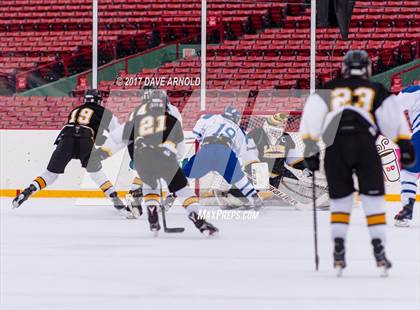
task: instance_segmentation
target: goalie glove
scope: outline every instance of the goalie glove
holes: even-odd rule
[[[320,150],[318,145],[316,141],[308,139],[304,139],[306,140],[303,140],[305,146],[304,151],[304,166],[312,172],[316,171],[320,169]]]
[[[411,141],[407,139],[402,139],[398,140],[397,144],[400,149],[400,153],[401,157],[400,162],[401,160],[401,168],[404,169],[409,168],[413,166],[416,160],[415,150]]]

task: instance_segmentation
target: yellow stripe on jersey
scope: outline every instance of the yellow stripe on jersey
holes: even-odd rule
[[[385,213],[380,213],[382,214],[376,214],[368,216],[367,217],[367,222],[368,226],[381,225],[385,225],[386,223],[386,217]]]
[[[398,143],[399,140],[410,140],[411,138],[411,136],[409,135],[400,134],[402,135],[398,135],[393,141],[396,143]]]
[[[184,208],[186,208],[192,204],[194,203],[198,203],[199,201],[198,197],[194,196],[190,197],[184,200],[183,205]]]
[[[160,200],[160,196],[157,194],[148,194],[144,196],[144,200],[147,201],[154,200],[158,201]]]
[[[46,187],[46,181],[41,177],[37,177],[35,180],[38,184],[41,190],[42,189]]]
[[[293,162],[293,163],[289,166],[294,167],[298,164],[303,162],[305,160],[302,158],[299,159]]]
[[[317,142],[319,141],[319,138],[314,137],[309,134],[305,134],[301,136],[302,140],[311,140]]]
[[[105,192],[113,186],[111,182],[109,181],[107,181],[103,183],[100,187],[100,189],[104,192]]]
[[[349,213],[339,212],[332,212],[331,215],[331,223],[336,224],[334,223],[349,224],[350,219],[350,215]]]
[[[134,177],[134,180],[133,178],[132,184],[141,185],[145,184],[144,183],[139,177]]]
[[[110,158],[112,155],[112,150],[108,148],[104,147],[100,147],[100,149],[106,153],[107,153],[107,154]]]

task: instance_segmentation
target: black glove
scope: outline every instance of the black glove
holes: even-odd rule
[[[167,148],[163,146],[164,147],[160,147],[160,148],[162,152],[162,154],[163,154],[167,157],[169,158],[167,159],[175,160],[176,162],[176,154],[172,152],[172,151]]]
[[[400,153],[401,159],[400,157],[401,164],[401,168],[403,169],[412,167],[415,164],[416,158],[415,150],[411,141],[407,139],[402,139],[397,142],[397,144],[400,149]]]
[[[303,140],[305,146],[304,151],[304,164],[306,168],[313,172],[319,170],[320,168],[320,150],[318,145],[316,141],[307,139]]]

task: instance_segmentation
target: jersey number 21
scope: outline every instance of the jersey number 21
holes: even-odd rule
[[[143,137],[154,134],[154,133],[163,132],[166,128],[166,116],[164,115],[159,116],[155,117],[150,115],[145,117],[141,120],[139,125],[138,134]]]

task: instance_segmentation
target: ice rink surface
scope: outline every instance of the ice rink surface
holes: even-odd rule
[[[181,310],[194,309],[300,309],[332,309],[336,310],[357,309],[400,310],[420,308],[420,254],[419,213],[416,207],[414,225],[410,228],[398,228],[388,225],[388,256],[394,265],[389,278],[380,278],[373,257],[364,215],[360,207],[353,210],[347,248],[347,268],[342,279],[336,278],[332,268],[331,245],[329,237],[329,212],[319,211],[320,272],[314,272],[312,213],[283,207],[269,208],[261,212],[257,221],[221,220],[213,221],[222,232],[217,239],[205,239],[186,217],[184,210],[173,208],[168,215],[168,226],[184,226],[187,230],[182,234],[162,234],[157,238],[152,237],[146,220],[125,220],[117,216],[109,206],[92,206],[80,205],[69,199],[31,199],[15,211],[11,209],[11,200],[3,198],[1,202],[1,282],[0,309],[75,310],[177,309]],[[400,205],[389,204],[388,223]]]

